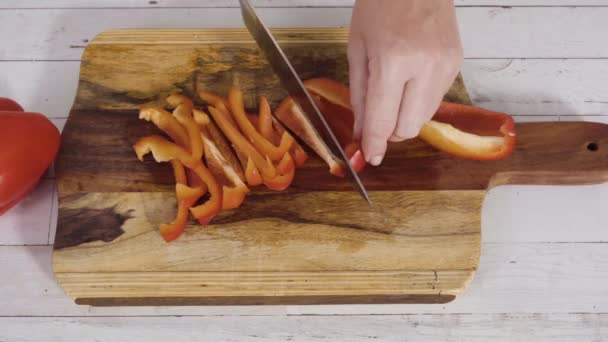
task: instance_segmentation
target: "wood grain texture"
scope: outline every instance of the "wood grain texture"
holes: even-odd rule
[[[158,224],[172,220],[175,209],[170,166],[149,161],[138,163],[131,148],[135,139],[157,130],[136,118],[138,104],[160,104],[168,93],[179,92],[192,96],[201,88],[224,93],[236,80],[245,92],[246,107],[253,108],[259,95],[266,95],[274,106],[286,94],[244,30],[119,30],[99,35],[84,52],[76,101],[65,126],[57,170],[59,197],[59,219],[52,265],[60,285],[79,302],[92,304],[145,303],[162,304],[191,302],[217,304],[295,302],[299,303],[444,302],[451,300],[469,283],[477,267],[480,250],[480,208],[487,186],[514,183],[595,183],[606,181],[608,126],[592,123],[527,123],[518,125],[519,138],[518,149],[510,159],[494,163],[463,161],[439,152],[417,140],[392,145],[382,168],[368,168],[361,174],[376,207],[369,209],[345,180],[332,177],[318,158],[312,158],[297,174],[291,190],[279,194],[256,188],[239,210],[221,213],[207,228],[189,224],[185,236],[167,245],[157,232]],[[274,30],[302,78],[325,76],[347,83],[346,30],[338,29]],[[445,98],[451,101],[471,103],[460,77]],[[596,143],[601,148],[590,152],[589,143]]]

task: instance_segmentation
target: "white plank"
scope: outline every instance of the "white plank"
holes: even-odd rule
[[[5,0],[0,3],[0,8],[110,8],[141,8],[156,7],[160,8],[181,7],[195,8],[218,7],[238,7],[238,1],[234,0],[129,0],[125,1],[117,0],[94,1],[80,0],[48,0],[44,1],[36,0]],[[454,0],[456,6],[491,6],[601,6],[608,5],[608,1],[604,0]],[[252,0],[253,4],[257,7],[348,7],[353,6],[355,0]]]
[[[598,115],[561,115],[560,117],[560,121],[578,121],[595,122],[599,122],[603,123],[608,124],[608,116]]]
[[[341,306],[337,305],[288,307],[288,314],[348,314],[354,312],[363,312],[369,314],[439,313],[563,313],[579,312],[604,313],[608,311],[608,249],[606,244],[594,243],[589,244],[569,243],[563,244],[557,243],[505,244],[483,243],[479,269],[466,291],[452,303],[440,305],[413,305],[405,306],[361,305]]]
[[[473,101],[476,105],[516,115],[566,115],[570,114],[595,115],[608,114],[608,92],[603,91],[608,81],[608,59],[555,59],[548,60],[526,59],[467,59],[464,64],[463,75]],[[0,96],[11,97],[23,105],[27,110],[38,111],[55,118],[66,118],[75,97],[80,61],[5,62],[0,62]]]
[[[437,305],[333,305],[307,306],[239,306],[179,307],[93,307],[75,305],[55,283],[50,266],[51,247],[13,246],[0,247],[0,274],[8,276],[0,284],[0,316],[98,316],[181,315],[267,315],[298,314],[362,314],[489,313],[569,313],[573,312],[604,313],[608,311],[608,249],[605,244],[587,244],[571,243],[497,244],[489,243],[483,245],[480,268],[477,275],[461,297],[452,303]]]
[[[518,314],[476,315],[457,314],[451,315],[361,316],[255,317],[124,317],[38,318],[34,317],[0,318],[0,326],[6,327],[0,331],[0,340],[13,341],[59,341],[63,342],[114,341],[145,342],[152,341],[291,341],[313,342],[318,341],[433,341],[543,341],[556,339],[560,341],[602,341],[608,333],[608,314]]]
[[[512,114],[608,114],[608,96],[604,90],[608,79],[608,59],[559,59],[555,60],[527,59],[478,59],[465,61],[463,68],[463,75],[472,99],[477,105]]]
[[[459,7],[457,11],[466,58],[591,58],[608,57],[608,45],[604,44],[604,36],[600,33],[608,31],[608,7]],[[110,9],[68,9],[0,9],[0,41],[12,41],[0,51],[0,60],[75,60],[80,58],[83,46],[99,32],[113,28],[141,28],[150,27],[173,28],[214,27],[244,27],[238,8],[190,8],[142,9],[138,8]],[[328,27],[349,26],[352,8],[260,8],[260,16],[272,27]]]
[[[46,245],[48,241],[50,222],[52,199],[54,188],[54,180],[45,179],[40,182],[38,186],[16,205],[0,217],[0,245]],[[0,267],[0,275],[3,275],[2,270]]]
[[[10,98],[18,102],[26,111],[39,112],[49,117],[67,117],[75,96],[77,86],[80,64],[79,62],[46,62],[40,63],[28,61],[18,62],[0,62],[0,96]]]
[[[483,241],[489,243],[534,242],[608,242],[608,230],[605,225],[608,220],[608,213],[605,209],[608,202],[608,184],[601,185],[569,186],[501,186],[489,191],[484,202],[482,213]]]

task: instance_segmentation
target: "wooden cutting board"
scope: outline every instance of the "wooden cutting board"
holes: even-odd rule
[[[176,209],[173,175],[169,164],[158,164],[148,158],[141,164],[131,148],[137,138],[159,132],[149,123],[137,119],[139,104],[161,104],[166,95],[177,91],[196,98],[196,88],[226,93],[236,77],[246,96],[246,105],[253,109],[260,94],[268,97],[274,107],[286,94],[245,30],[235,29],[214,30],[116,30],[100,34],[89,44],[83,55],[77,96],[62,135],[62,147],[56,164],[59,199],[59,217],[52,265],[58,282],[77,303],[99,305],[342,303],[444,303],[453,300],[473,278],[480,257],[481,209],[487,189],[503,184],[584,184],[605,182],[608,175],[608,126],[596,123],[574,122],[519,123],[517,149],[509,159],[496,162],[480,162],[457,159],[416,140],[391,145],[382,167],[368,167],[360,174],[376,207],[370,209],[347,181],[331,176],[326,166],[314,156],[298,171],[293,185],[287,192],[275,193],[256,187],[240,209],[220,214],[210,226],[203,227],[191,222],[183,236],[171,243],[164,243],[157,226],[173,221]],[[348,82],[345,52],[347,37],[346,29],[282,29],[273,31],[302,78],[329,77]],[[446,97],[450,101],[471,103],[460,76]]]

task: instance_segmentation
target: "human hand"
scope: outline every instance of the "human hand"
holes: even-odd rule
[[[366,160],[373,165],[379,165],[383,160],[388,141],[402,141],[417,136],[422,126],[431,119],[462,66],[463,54],[453,2],[449,0],[357,0],[354,7],[348,48],[351,100],[355,116],[354,133],[356,139],[360,140]]]

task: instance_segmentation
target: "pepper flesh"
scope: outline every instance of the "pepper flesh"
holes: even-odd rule
[[[198,118],[197,123],[199,124],[200,132],[204,147],[204,153],[206,162],[209,169],[219,183],[223,186],[222,209],[231,209],[238,208],[244,200],[249,189],[221,152],[215,141],[211,138],[211,134],[209,128],[212,124],[208,117],[205,113],[198,112],[195,114]]]
[[[222,203],[222,209],[231,209],[238,208],[243,202],[249,190],[249,189],[228,163],[226,161],[212,140],[207,137],[203,133],[203,140],[205,148],[205,158],[210,169],[214,176],[219,180],[223,190]]]
[[[281,138],[279,146],[275,146],[257,131],[246,115],[243,102],[242,93],[238,88],[232,87],[229,92],[228,100],[230,104],[230,108],[234,118],[242,132],[248,137],[250,142],[264,155],[268,156],[273,161],[280,160],[286,152],[290,150],[294,142],[294,138],[286,132]]]
[[[477,107],[443,101],[433,118],[423,126],[418,137],[438,149],[460,158],[480,160],[497,160],[505,158],[512,153],[515,143],[516,137],[514,121],[511,116]],[[342,84],[333,80],[325,78],[315,78],[304,82],[307,89],[332,104],[349,109],[351,113],[333,110],[332,113],[336,113],[345,120],[353,118],[350,102],[350,90]],[[337,125],[337,135],[344,134],[344,128]]]
[[[191,187],[177,182],[176,187],[178,206],[176,219],[170,224],[160,224],[160,232],[165,241],[168,242],[175,240],[184,232],[188,219],[189,209],[204,193],[203,187]]]
[[[418,137],[438,149],[460,158],[476,160],[499,160],[508,157],[513,151],[516,141],[515,125],[512,116],[476,107],[453,103],[442,102],[432,121],[423,126]]]
[[[295,165],[293,159],[289,153],[285,153],[281,161],[278,163],[277,167],[278,175],[271,179],[264,180],[264,184],[271,190],[282,191],[288,188],[291,184],[294,178],[295,174]]]
[[[39,113],[16,111],[0,111],[0,215],[12,208],[26,196],[38,185],[40,180],[56,156],[60,148],[61,138],[59,131],[53,123],[45,116]],[[19,109],[12,103],[6,101],[2,105],[10,109]]]
[[[203,164],[201,160],[194,159],[191,154],[181,147],[173,143],[158,135],[151,135],[140,139],[135,143],[134,148],[139,160],[143,161],[143,156],[151,152],[154,158],[158,162],[165,162],[176,159],[183,163],[187,167],[193,171],[207,185],[211,198],[201,205],[189,208],[192,215],[203,225],[207,225],[220,210],[222,205],[222,190],[211,173]]]
[[[200,110],[194,108],[193,113],[195,122],[201,127],[205,127],[207,133],[221,154],[226,160],[226,161],[237,174],[241,180],[245,179],[244,171],[239,160],[226,140],[216,125],[212,122],[207,114]]]
[[[289,133],[284,128],[272,115],[270,106],[266,98],[262,96],[260,101],[259,116],[258,114],[257,125],[258,129],[263,136],[274,144],[278,143],[279,137]],[[290,153],[297,167],[302,166],[308,158],[308,154],[304,150],[300,144],[295,139],[292,148],[290,149]]]
[[[187,131],[172,114],[162,109],[150,106],[141,106],[139,114],[139,118],[153,123],[161,130],[167,134],[173,141],[184,148],[189,149],[190,143]],[[173,169],[175,178],[177,183],[186,184],[188,183],[185,170],[183,165],[179,160],[175,159],[170,161]],[[196,177],[190,177],[191,179]]]
[[[211,115],[222,131],[231,142],[235,148],[242,153],[255,164],[255,166],[261,173],[263,177],[270,179],[276,175],[276,170],[270,160],[262,156],[257,150],[240,132],[236,127],[229,122],[219,110],[210,105],[209,110]]]
[[[258,170],[251,158],[248,158],[246,164],[245,176],[247,183],[251,186],[255,186],[259,185],[263,183],[263,179]]]

